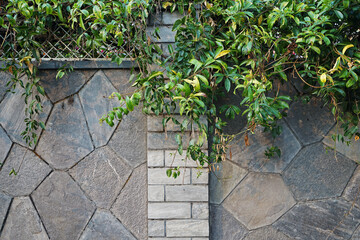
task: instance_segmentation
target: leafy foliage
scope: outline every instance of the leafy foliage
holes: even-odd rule
[[[79,31],[78,42],[85,41],[87,47],[100,48],[110,35],[118,40],[118,46],[128,51],[113,55],[113,60],[120,63],[125,56],[137,61],[140,70],[133,83],[138,88],[132,95],[126,96],[115,93],[111,96],[118,98],[120,105],[101,119],[111,126],[142,103],[143,112],[148,114],[165,115],[164,126],[169,120],[179,125],[182,131],[176,138],[179,153],[183,153],[183,137],[185,130],[191,128],[192,136],[186,151],[186,156],[195,160],[202,166],[207,162],[224,161],[227,144],[235,137],[223,134],[223,130],[226,120],[219,117],[220,112],[230,119],[240,114],[247,118],[248,126],[244,133],[246,143],[247,132],[253,132],[257,126],[262,126],[274,133],[280,132],[275,123],[285,115],[284,110],[289,108],[290,96],[268,94],[273,89],[275,80],[288,81],[291,75],[300,78],[307,93],[314,94],[331,106],[335,117],[344,130],[344,136],[340,135],[336,139],[352,138],[359,135],[358,129],[360,109],[358,105],[360,80],[360,47],[359,43],[360,27],[360,0],[306,0],[268,0],[176,1],[162,2],[162,7],[171,11],[177,10],[185,16],[174,23],[173,30],[177,32],[174,47],[169,45],[170,56],[164,56],[158,46],[152,43],[145,30],[148,13],[154,10],[161,3],[150,1],[58,1],[10,1],[6,10],[9,14],[0,19],[2,26],[17,32],[17,43],[27,49],[36,50],[27,52],[22,59],[14,59],[8,63],[7,69],[15,74],[14,82],[19,82],[17,71],[26,73],[30,78],[33,85],[37,87],[38,83],[33,65],[28,56],[41,60],[36,53],[37,35],[46,32],[46,27],[56,20],[68,28],[91,29],[91,34],[86,34]],[[216,106],[216,101],[229,94],[240,94],[243,100],[236,105]],[[201,149],[208,136],[212,136],[212,150],[210,156],[205,155]],[[154,63],[161,65],[166,71],[150,71],[149,65]],[[188,117],[180,123],[173,117],[176,111]],[[280,153],[275,146],[267,151],[267,157]],[[200,121],[202,114],[208,118],[209,127]],[[25,70],[16,66],[25,62]],[[195,137],[195,126],[200,133]],[[168,175],[178,176],[169,171]],[[29,27],[28,34],[23,33]]]

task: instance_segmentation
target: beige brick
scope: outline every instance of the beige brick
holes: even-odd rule
[[[162,121],[163,117],[161,116],[151,115],[147,117],[147,127],[148,131],[161,131],[165,130],[163,128]]]
[[[165,190],[163,185],[149,185],[148,188],[148,201],[164,201],[165,199],[164,194],[164,190]]]
[[[160,150],[150,150],[147,152],[148,166],[149,167],[160,167],[164,166],[164,151]]]
[[[165,193],[166,201],[208,201],[208,186],[206,185],[185,185],[183,186],[166,186],[165,189],[166,187]]]
[[[208,237],[209,235],[209,225],[208,220],[168,220],[166,223],[166,235],[169,237],[203,237],[201,236]]]
[[[209,217],[209,208],[208,203],[193,203],[192,206],[192,218],[195,219],[208,219]]]
[[[190,203],[169,203],[164,202],[160,203],[148,203],[148,218],[151,219],[163,219],[190,218],[191,216],[191,207]]]
[[[166,172],[167,168],[149,168],[148,171],[148,184],[190,184],[190,171],[188,168],[185,172],[185,169],[181,169],[180,172],[180,176],[179,176],[175,179],[172,177],[167,177]]]
[[[191,168],[192,174],[192,178],[191,183],[194,184],[208,184],[208,179],[209,173],[207,172],[208,170],[207,168],[199,169],[197,169],[193,168],[192,170]],[[198,174],[201,173],[201,174],[198,178]]]
[[[157,220],[149,220],[148,223],[148,236],[160,237],[164,237],[165,235],[165,221]]]

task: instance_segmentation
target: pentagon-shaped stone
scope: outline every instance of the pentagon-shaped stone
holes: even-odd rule
[[[222,240],[241,240],[248,233],[247,229],[236,220],[226,209],[221,206],[210,205],[210,235],[211,239]]]
[[[348,184],[347,185],[343,194],[343,197],[350,202],[354,202],[355,201],[356,206],[360,208],[360,196],[359,198],[360,190],[360,167],[358,166]]]
[[[120,240],[118,239],[125,240],[137,240],[112,214],[107,211],[101,210],[96,211],[96,212],[87,226],[80,239],[81,240]]]
[[[107,123],[100,125],[99,120],[102,116],[107,114],[107,112],[118,106],[118,100],[112,99],[111,101],[108,97],[114,92],[116,92],[116,90],[107,78],[102,71],[98,71],[92,78],[84,87],[79,93],[80,100],[83,107],[85,116],[88,124],[90,133],[92,137],[95,147],[105,146],[109,140],[112,134],[115,131],[115,127],[110,127]]]
[[[9,206],[11,202],[11,197],[4,194],[0,192],[0,226],[2,226],[4,222]]]
[[[349,145],[344,142],[338,141],[334,142],[332,138],[333,133],[334,134],[343,134],[343,130],[339,127],[334,126],[334,127],[329,133],[323,140],[323,143],[339,152],[355,162],[360,163],[360,141],[351,141],[351,144]],[[345,141],[349,141],[349,139],[345,139]]]
[[[55,70],[48,70],[39,72],[40,82],[43,87],[44,87],[45,91],[53,103],[57,102],[78,92],[91,76],[93,76],[96,71],[94,70],[77,70],[66,74],[60,79],[56,79],[57,71]]]
[[[243,139],[238,139],[234,140],[235,144],[231,145],[232,156],[232,160],[241,166],[250,169],[254,171],[280,173],[285,169],[301,148],[301,145],[291,131],[283,121],[280,125],[282,128],[282,133],[274,139],[269,132],[264,132],[264,129],[259,127],[255,129],[255,133],[251,135],[248,135],[250,146],[246,146]],[[281,156],[276,155],[269,159],[264,155],[267,148],[273,146],[279,146],[281,151]]]
[[[273,226],[290,237],[301,240],[317,240],[322,239],[335,240],[349,239],[355,230],[360,220],[360,210],[356,208],[351,208],[351,204],[343,200],[333,199],[325,200],[298,204],[278,220]]]
[[[107,147],[102,147],[104,148],[97,149],[85,158],[69,171],[75,180],[80,186],[96,204],[99,207],[109,209],[127,180],[131,172],[131,168],[121,159],[117,157],[111,149]]]
[[[276,221],[279,217],[291,208],[295,203],[294,199],[279,175],[271,174],[249,173],[247,177],[237,186],[228,198],[224,201],[223,206],[234,215],[234,217],[251,230],[271,224]]]
[[[50,172],[51,168],[37,156],[31,151],[25,148],[15,144],[10,152],[9,156],[6,160],[4,165],[0,172],[0,190],[12,196],[24,196],[30,194],[43,180]],[[9,173],[14,169],[16,173],[9,175]]]
[[[283,175],[285,183],[287,184],[297,200],[310,200],[340,196],[353,173],[357,164],[342,155],[338,154],[336,158],[333,152],[326,153],[324,145],[319,143],[304,147],[294,159],[292,163]]]
[[[0,125],[0,158],[0,163],[1,165],[4,161],[11,147],[12,143],[12,142],[9,138],[6,133]]]
[[[141,164],[146,162],[146,153],[147,149],[146,142],[147,131],[146,116],[139,111],[134,111],[125,116],[118,127],[108,144],[116,153],[120,157],[125,160],[133,167],[139,166]]]
[[[1,101],[5,95],[7,90],[8,90],[9,87],[6,86],[9,81],[11,80],[11,76],[8,74],[2,71],[0,71],[0,103]]]
[[[354,232],[352,237],[351,240],[359,240],[360,238],[360,226],[356,229],[358,230],[354,230],[356,231]]]
[[[292,240],[292,238],[290,238],[285,235],[272,227],[264,227],[250,232],[244,239],[245,240]]]
[[[334,117],[326,105],[324,107],[320,100],[312,98],[310,102],[305,104],[300,101],[294,102],[288,112],[288,115],[286,119],[292,129],[303,144],[306,145],[319,141],[325,136],[334,124]]]
[[[19,198],[15,198],[13,201],[2,233],[0,239],[16,239],[20,240],[24,239],[29,240],[47,240],[49,239],[42,223],[29,197],[21,197]]]
[[[36,151],[41,156],[52,166],[57,169],[66,169],[72,166],[87,155],[94,149],[88,130],[85,119],[78,96],[76,95],[56,104],[50,116],[46,126],[46,130],[40,139]]]
[[[216,169],[218,165],[220,169],[215,172],[211,171],[210,176],[210,203],[221,204],[223,201],[229,194],[247,174],[246,170],[238,166],[230,161],[224,161],[215,165]]]
[[[80,188],[71,178],[66,172],[53,172],[34,192],[32,195],[33,200],[46,229],[49,235],[50,239],[78,239],[91,217],[95,209],[94,205],[84,194]]]
[[[145,163],[134,170],[130,178],[121,192],[111,209],[114,214],[129,231],[138,239],[144,240],[147,239],[147,173],[147,167]]]
[[[127,69],[113,69],[109,70],[103,70],[103,71],[106,76],[112,83],[119,92],[119,93],[124,94],[130,93],[134,91],[135,89],[136,88],[132,87],[133,82],[129,81],[132,75],[131,70]],[[138,74],[135,71],[134,74]]]
[[[8,93],[3,100],[0,105],[0,122],[3,127],[7,133],[13,141],[26,147],[28,147],[28,145],[21,135],[21,133],[25,130],[26,126],[24,119],[29,116],[25,116],[25,111],[26,105],[22,96],[21,96],[25,91],[19,86],[15,89],[15,93]],[[36,120],[45,122],[52,108],[52,104],[46,97],[42,96],[41,98],[43,106],[43,112],[38,115],[34,115]],[[40,126],[35,132],[39,138],[41,131]]]

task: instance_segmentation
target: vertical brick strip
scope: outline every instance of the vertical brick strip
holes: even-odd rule
[[[149,239],[158,240],[175,239],[190,240],[192,239],[205,240],[209,238],[209,215],[208,192],[208,173],[203,170],[201,176],[197,177],[198,171],[196,163],[192,160],[183,161],[184,156],[174,155],[178,146],[173,139],[179,129],[170,126],[167,130],[167,135],[162,127],[162,117],[148,116],[147,156],[148,170],[148,233]],[[166,177],[166,170],[170,167],[181,166],[181,174],[177,179]]]

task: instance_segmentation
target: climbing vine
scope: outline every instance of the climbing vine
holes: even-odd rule
[[[282,132],[276,124],[278,120],[284,117],[289,106],[290,97],[269,93],[278,86],[273,83],[278,80],[285,82],[295,77],[300,79],[307,94],[319,97],[331,108],[335,118],[345,133],[334,135],[333,139],[338,141],[359,140],[360,56],[360,0],[306,0],[286,0],[158,1],[110,1],[100,0],[66,1],[47,0],[43,1],[24,1],[14,0],[5,2],[1,8],[0,23],[6,34],[14,32],[14,42],[0,43],[6,60],[4,70],[13,74],[12,85],[24,87],[28,115],[24,136],[27,141],[37,142],[32,130],[45,125],[36,121],[35,113],[41,110],[41,97],[44,93],[37,76],[37,67],[41,60],[41,54],[37,51],[43,35],[57,23],[66,28],[76,29],[74,36],[79,47],[108,51],[104,43],[111,41],[117,44],[109,53],[111,59],[120,64],[125,57],[136,61],[139,70],[133,81],[136,89],[130,96],[117,93],[110,96],[118,100],[119,105],[99,120],[113,126],[115,121],[119,121],[140,104],[145,114],[164,115],[163,125],[170,121],[179,125],[182,133],[177,135],[178,151],[181,155],[186,147],[186,156],[196,161],[201,165],[222,161],[226,156],[227,146],[235,136],[224,134],[223,129],[227,120],[241,114],[247,118],[247,128],[243,131],[245,144],[247,144],[247,134],[253,132],[258,125],[275,134]],[[168,49],[170,56],[166,56],[152,40],[160,35],[158,28],[154,33],[148,33],[146,29],[148,15],[157,11],[172,11],[178,11],[184,16],[175,22],[173,29],[176,33],[175,44]],[[218,100],[229,94],[242,95],[242,102],[219,106]],[[199,131],[197,137],[192,130],[191,141],[184,146],[183,136],[188,128]],[[208,157],[201,149],[204,143],[209,140],[213,149]],[[270,157],[281,152],[273,145],[266,151],[266,156]],[[153,63],[163,67],[164,71],[149,71]],[[174,116],[175,111],[187,117],[180,123]],[[20,55],[13,56],[14,48],[25,49]],[[179,172],[175,169],[167,171],[169,176],[177,176]],[[200,116],[207,116],[209,127],[200,120]],[[27,75],[27,82],[20,78],[21,74]],[[59,77],[65,73],[60,69]]]

